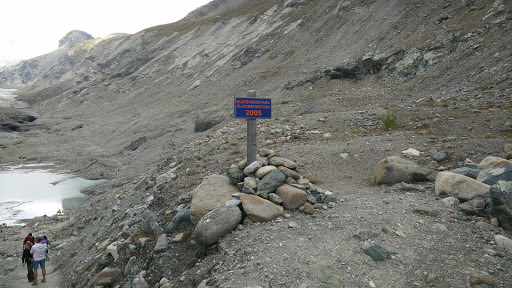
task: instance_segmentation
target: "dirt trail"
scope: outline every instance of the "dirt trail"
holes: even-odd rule
[[[11,227],[1,230],[2,247],[0,248],[0,252],[11,256],[0,262],[0,288],[26,287],[34,287],[27,281],[27,268],[22,266],[21,258],[22,252],[21,248],[24,237],[30,232],[28,228],[22,227]],[[42,273],[40,269],[38,269],[38,283],[37,287],[44,287],[53,288],[60,287],[62,276],[58,269],[56,261],[59,256],[56,250],[50,250],[50,257],[51,261],[46,261],[46,283],[41,283],[42,277]],[[32,230],[34,235],[39,235],[39,230],[36,232]]]

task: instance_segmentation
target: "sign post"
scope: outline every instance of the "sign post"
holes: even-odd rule
[[[235,117],[240,118],[246,118],[247,122],[247,165],[248,165],[257,160],[257,143],[256,122],[257,118],[271,118],[271,99],[256,98],[256,90],[248,90],[246,98],[235,98]]]

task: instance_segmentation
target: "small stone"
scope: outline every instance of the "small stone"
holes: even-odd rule
[[[303,207],[304,207],[304,213],[309,215],[313,215],[314,213],[314,206],[308,203],[305,203]]]
[[[158,239],[153,250],[156,253],[164,252],[168,247],[168,243],[167,236],[166,234],[161,234]]]
[[[358,232],[352,237],[356,238],[361,241],[366,241],[370,239],[374,238],[380,234],[370,229],[366,229]]]
[[[269,193],[268,196],[269,196],[268,200],[269,200],[273,203],[278,205],[282,205],[283,201],[277,194],[273,193]]]
[[[447,197],[440,200],[442,201],[442,202],[448,206],[455,206],[459,204],[460,204],[460,200],[454,197]]]
[[[486,231],[494,231],[496,227],[494,225],[481,221],[479,223],[478,221],[475,225],[478,229]]]
[[[424,206],[416,206],[413,210],[413,212],[420,214],[429,216],[434,217],[436,217],[440,215],[440,212],[437,210],[436,209]]]
[[[470,280],[470,286],[473,287],[477,285],[483,284],[488,285],[493,287],[494,285],[494,281],[490,276],[489,274],[485,273],[475,273],[471,275]]]
[[[374,245],[365,249],[364,248],[364,253],[369,256],[375,261],[382,261],[386,259],[390,259],[391,257],[390,252],[378,245]]]
[[[437,223],[432,227],[436,230],[442,232],[448,232],[448,230],[446,226],[442,224],[438,223]]]
[[[255,195],[256,193],[254,189],[250,187],[246,186],[244,186],[241,191],[241,192],[246,194]]]
[[[297,228],[298,226],[298,224],[296,222],[292,221],[290,223],[289,221],[288,227],[291,228]]]
[[[243,171],[245,175],[250,175],[254,173],[263,166],[261,162],[257,161],[254,161],[243,170],[245,171]]]

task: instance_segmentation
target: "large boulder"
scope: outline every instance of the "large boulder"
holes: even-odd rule
[[[506,229],[512,231],[512,184],[508,183],[504,181],[499,181],[497,184],[492,186],[490,190],[490,214],[495,217],[497,217],[501,225]]]
[[[247,194],[243,194],[239,196],[242,203],[242,206],[245,212],[250,219],[255,222],[267,222],[283,214],[283,207],[277,205],[269,201],[257,196]]]
[[[512,181],[512,165],[506,165],[508,166],[495,167],[487,168],[481,171],[476,179],[477,180],[488,185],[493,185],[497,183],[501,180],[504,181],[508,181],[506,182]]]
[[[197,244],[201,246],[207,247],[212,245],[225,235],[234,230],[240,222],[242,217],[241,210],[236,206],[225,206],[216,209],[203,216],[198,222],[194,231],[194,238]]]
[[[117,277],[121,274],[121,270],[117,268],[106,268],[103,270],[98,274],[94,277],[94,284],[98,286],[108,286],[112,285]]]
[[[214,209],[224,206],[225,202],[231,199],[232,194],[239,192],[236,186],[231,185],[229,178],[227,176],[217,175],[212,175],[205,178],[201,184],[193,190],[193,194],[190,211],[190,219],[194,225],[198,223],[199,219]]]
[[[267,194],[272,193],[280,186],[285,182],[286,178],[286,177],[281,171],[276,169],[271,171],[261,179],[262,180],[258,183],[257,190],[257,194],[259,195],[263,195]]]
[[[492,156],[488,156],[481,161],[479,165],[479,169],[483,170],[484,169],[493,167],[497,167],[509,165],[512,165],[512,161],[508,160],[498,157]]]
[[[395,156],[390,156],[380,161],[377,165],[374,170],[374,183],[377,184],[390,184],[390,185],[403,182],[408,183],[420,181],[426,181],[431,180],[432,171],[421,167],[412,161]]]
[[[305,204],[308,198],[307,193],[304,191],[286,184],[284,184],[277,188],[276,193],[283,201],[283,207],[288,210],[293,210]]]
[[[470,200],[479,197],[488,197],[490,190],[490,186],[468,177],[462,175],[449,172],[441,172],[437,175],[435,183],[435,190],[436,194],[442,197],[455,197],[463,201]]]

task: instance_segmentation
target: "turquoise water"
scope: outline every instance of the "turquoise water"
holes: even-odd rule
[[[71,175],[54,173],[47,170],[29,169],[23,167],[19,169],[11,169],[0,170],[0,223],[13,224],[19,219],[24,219],[47,215],[51,216],[57,213],[58,210],[64,211],[72,209],[87,199],[87,196],[81,193],[81,191],[92,186],[105,182],[107,180],[89,180]]]

